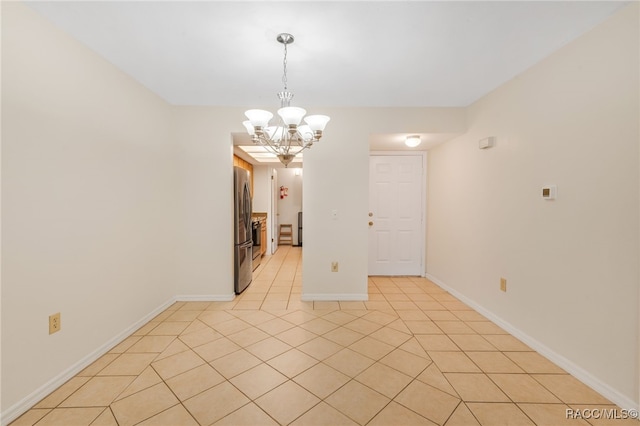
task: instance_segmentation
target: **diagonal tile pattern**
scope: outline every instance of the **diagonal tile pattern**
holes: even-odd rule
[[[595,420],[566,419],[566,410],[584,408],[617,409],[613,404],[425,278],[414,277],[370,277],[368,302],[301,302],[301,248],[285,246],[262,261],[249,288],[232,302],[177,302],[21,416],[11,425],[94,425],[358,425],[543,425],[548,424],[599,425]],[[621,420],[618,424],[638,424]]]

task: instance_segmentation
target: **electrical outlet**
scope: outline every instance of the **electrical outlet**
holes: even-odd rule
[[[507,290],[507,280],[504,278],[500,278],[500,289],[501,291],[506,292]]]
[[[57,332],[60,331],[61,327],[61,318],[60,313],[55,313],[57,314],[50,315],[49,318],[49,334],[52,334]]]
[[[339,265],[337,261],[335,261],[331,263],[331,272],[338,272],[339,268]]]

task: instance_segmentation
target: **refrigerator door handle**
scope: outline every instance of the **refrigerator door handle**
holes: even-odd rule
[[[251,217],[252,211],[249,184],[245,182],[243,197],[244,197],[245,213],[244,211],[245,217],[245,224],[247,228],[247,235],[251,235]]]

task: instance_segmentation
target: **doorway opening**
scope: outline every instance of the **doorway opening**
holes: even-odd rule
[[[302,159],[297,158],[285,168],[276,157],[264,152],[256,152],[250,149],[253,143],[248,135],[244,133],[232,133],[234,156],[251,165],[252,171],[252,203],[254,215],[264,218],[267,227],[264,237],[266,248],[265,255],[274,255],[278,249],[280,237],[280,225],[290,225],[292,230],[288,246],[302,246],[303,235],[302,222],[302,184],[303,180],[302,165]]]
[[[391,134],[374,134],[369,137],[369,187],[368,248],[368,275],[399,276],[424,276],[426,272],[426,260],[427,150],[449,139],[452,134],[417,133],[395,133]],[[408,136],[413,136],[419,141],[417,146],[407,143]]]
[[[287,168],[280,168],[276,169],[278,178],[276,190],[278,227],[278,244],[302,247],[303,241],[303,215],[302,211],[303,193],[303,170],[301,164],[296,164]]]

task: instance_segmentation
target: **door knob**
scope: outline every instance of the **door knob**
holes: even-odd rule
[[[371,213],[370,211],[368,215],[370,216],[368,217],[370,217],[374,216],[373,215],[372,211]]]
[[[369,221],[368,225],[371,226],[373,226],[373,221]]]

